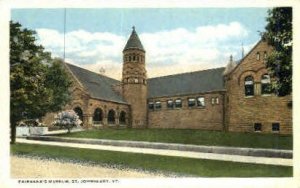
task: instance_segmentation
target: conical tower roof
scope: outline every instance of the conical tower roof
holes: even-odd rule
[[[145,52],[145,51],[141,42],[135,30],[135,28],[133,25],[133,29],[130,37],[129,38],[123,51],[130,49],[137,49],[141,50]]]

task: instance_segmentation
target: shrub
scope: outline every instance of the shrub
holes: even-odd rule
[[[63,111],[59,113],[55,116],[55,121],[53,123],[54,126],[58,126],[62,128],[64,128],[68,130],[68,133],[70,133],[71,129],[75,127],[80,127],[80,126],[82,122],[79,118],[79,116],[72,110],[66,110],[68,111]]]

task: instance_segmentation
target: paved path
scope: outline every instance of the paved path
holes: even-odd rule
[[[168,156],[172,156],[189,158],[204,159],[218,160],[227,161],[247,163],[264,164],[272,165],[289,166],[293,166],[293,160],[291,159],[278,158],[258,157],[249,156],[231,155],[224,154],[208,153],[197,152],[187,151],[180,151],[164,149],[139,148],[135,147],[129,147],[111,146],[103,145],[87,144],[77,143],[55,142],[49,142],[43,141],[29,140],[20,138],[16,140],[19,143],[24,143],[37,144],[48,145],[59,146],[79,148],[93,149],[114,151],[125,152],[137,153],[150,154]]]

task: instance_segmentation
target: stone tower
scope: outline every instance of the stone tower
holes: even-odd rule
[[[147,78],[145,66],[145,51],[141,42],[136,32],[134,26],[132,32],[123,51],[123,62],[122,83],[122,87],[123,95],[125,99],[131,106],[131,126],[134,128],[143,128],[147,126]]]

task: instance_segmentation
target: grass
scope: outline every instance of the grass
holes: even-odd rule
[[[12,154],[26,155],[69,160],[77,160],[87,162],[92,162],[97,164],[116,165],[123,167],[153,171],[157,171],[165,173],[174,173],[186,176],[205,177],[292,177],[292,167],[267,165],[253,164],[230,162],[212,160],[196,159],[152,155],[109,151],[86,149],[52,146],[28,144],[15,144],[10,146]]]
[[[183,129],[185,130],[171,129],[106,129],[102,130],[90,130],[61,135],[56,136],[71,137],[82,138],[105,139],[122,140],[143,141],[156,142],[175,143],[188,144],[203,145],[226,146],[240,147],[261,148],[288,149],[292,149],[292,139],[293,139],[291,135],[268,134],[246,133],[241,133],[227,132],[215,131],[193,130]]]

